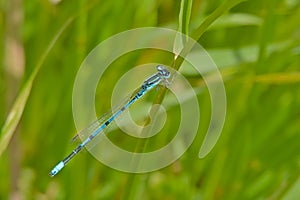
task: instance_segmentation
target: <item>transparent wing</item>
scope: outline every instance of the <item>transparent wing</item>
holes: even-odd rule
[[[85,128],[79,132],[72,138],[71,142],[77,141],[80,138],[82,142],[83,141],[86,139],[93,133],[100,128],[100,126],[106,122],[113,114],[117,112],[129,102],[137,93],[141,88],[142,87],[139,87],[130,94],[125,97],[118,105],[114,107],[110,110],[101,116],[91,123]],[[104,133],[100,133],[96,136],[98,137]],[[96,140],[96,138],[93,139]]]

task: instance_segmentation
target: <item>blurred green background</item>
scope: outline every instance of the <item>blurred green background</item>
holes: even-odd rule
[[[86,1],[82,0],[43,0],[39,1],[19,0],[0,0],[0,62],[0,125],[1,129],[0,142],[0,199],[206,199],[300,199],[300,193],[300,93],[299,89],[300,77],[300,0],[251,0],[239,3],[239,0],[191,0],[182,2],[178,0]],[[95,159],[86,151],[76,156],[59,175],[53,178],[48,177],[50,169],[77,145],[68,143],[76,132],[72,115],[72,89],[77,70],[85,57],[98,43],[117,33],[130,29],[144,26],[164,27],[192,34],[210,54],[220,69],[224,79],[227,95],[227,117],[221,137],[212,152],[203,159],[199,159],[198,155],[210,118],[210,98],[200,76],[192,73],[183,73],[194,87],[202,89],[198,95],[201,112],[201,121],[198,135],[189,149],[179,160],[164,169],[146,174],[130,174],[117,171],[105,166]],[[164,54],[150,52],[138,53],[114,65],[124,65],[121,70],[109,70],[105,75],[108,85],[100,85],[98,94],[106,96],[97,97],[100,103],[96,105],[99,115],[109,109],[111,92],[115,79],[138,64],[159,61],[168,63],[169,57]],[[163,137],[150,139],[158,147],[168,143],[177,126],[168,125]],[[176,109],[167,111],[169,124],[179,120],[180,113]],[[123,145],[135,148],[137,144],[135,139]],[[153,91],[146,99],[152,102],[157,92]]]

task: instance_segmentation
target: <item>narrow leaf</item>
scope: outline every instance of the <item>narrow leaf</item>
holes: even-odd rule
[[[212,24],[214,22],[220,17],[226,13],[229,10],[238,4],[244,1],[246,0],[229,0],[225,2],[220,6],[200,24],[200,26],[194,30],[191,36],[191,37],[196,41],[188,40],[184,47],[180,53],[180,56],[177,56],[173,64],[173,69],[178,70],[181,66],[184,61],[185,56],[189,53],[195,44],[195,42],[198,41],[205,31],[209,30],[208,29]],[[220,133],[218,133],[210,132],[210,133],[206,135],[200,149],[199,156],[201,158],[205,157],[212,149],[215,145],[220,137]],[[160,91],[163,95],[166,91]]]
[[[2,128],[0,134],[0,156],[1,156],[3,152],[7,147],[14,133],[23,113],[26,103],[30,94],[33,82],[38,72],[50,51],[53,47],[59,37],[71,22],[74,18],[69,18],[54,37],[50,43],[48,47],[41,57],[41,58],[38,63],[37,66],[23,86],[14,103]]]
[[[176,36],[176,37],[174,41],[173,51],[175,54],[175,60],[183,48],[188,39],[189,31],[190,18],[192,7],[192,0],[182,0],[181,3],[179,15],[179,23],[178,32],[179,32]],[[183,33],[183,35],[181,34],[179,33]]]
[[[181,3],[179,17],[179,31],[186,35],[189,35],[189,28],[191,12],[192,8],[192,4],[193,0],[182,0]]]

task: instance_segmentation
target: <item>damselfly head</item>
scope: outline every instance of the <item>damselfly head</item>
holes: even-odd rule
[[[170,75],[170,71],[166,69],[166,68],[161,65],[159,65],[155,67],[157,68],[157,69],[161,75],[162,76],[165,78],[169,78],[171,74]]]

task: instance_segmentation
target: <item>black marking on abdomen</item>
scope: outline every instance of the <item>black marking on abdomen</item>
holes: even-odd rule
[[[68,163],[75,155],[81,151],[82,147],[82,145],[78,145],[80,146],[76,146],[78,147],[70,153],[63,161],[64,165]]]

